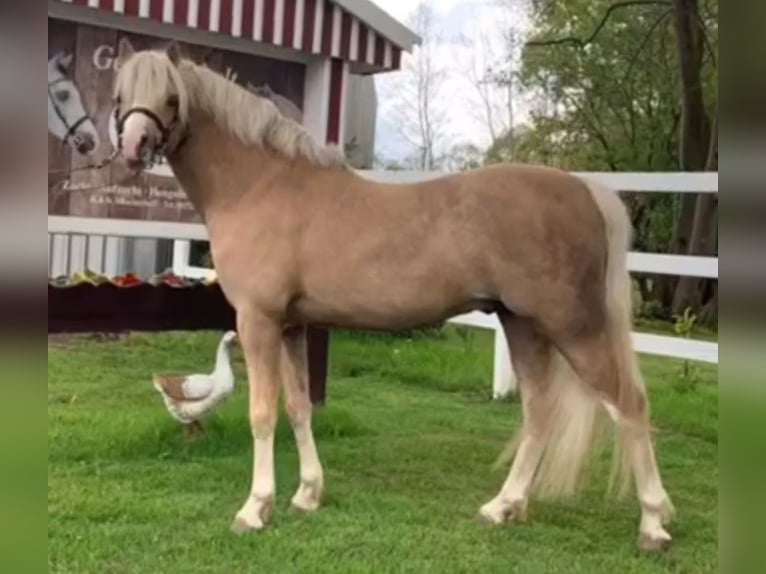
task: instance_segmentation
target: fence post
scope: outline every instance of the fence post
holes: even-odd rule
[[[494,331],[495,340],[494,357],[493,390],[493,399],[502,399],[517,391],[517,379],[514,371],[512,367],[509,349],[506,337],[502,328],[498,327]]]
[[[189,265],[189,259],[191,248],[191,242],[187,240],[173,240],[173,250],[172,267],[173,273],[179,276],[186,276],[186,270]]]

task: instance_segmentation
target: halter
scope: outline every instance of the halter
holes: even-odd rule
[[[62,110],[58,105],[56,98],[52,91],[55,86],[61,83],[67,82],[68,78],[62,77],[48,82],[48,93],[50,101],[54,111],[66,130],[63,142],[68,143],[71,137],[75,135],[77,131],[83,124],[89,120],[89,116],[86,112],[72,124],[69,124]]]
[[[147,108],[138,106],[131,108],[121,117],[119,115],[119,98],[114,110],[114,119],[117,132],[118,148],[121,151],[123,147],[123,135],[125,123],[130,116],[134,114],[141,114],[146,116],[153,121],[161,135],[160,141],[156,144],[152,150],[151,164],[155,164],[157,159],[165,154],[167,145],[174,131],[176,130],[180,123],[177,111],[171,123],[166,126],[158,115],[153,111]],[[189,138],[188,126],[183,136],[173,151],[180,149]]]

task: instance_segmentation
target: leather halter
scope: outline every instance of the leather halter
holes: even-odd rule
[[[166,148],[173,133],[178,127],[180,123],[177,113],[174,117],[170,124],[166,126],[158,115],[153,111],[147,108],[138,106],[131,108],[121,117],[119,115],[119,99],[114,111],[115,122],[117,133],[118,147],[121,152],[123,145],[123,135],[125,123],[130,116],[134,114],[140,114],[145,116],[153,121],[161,135],[161,139],[157,142],[152,150],[152,162],[159,156],[163,155],[167,152]],[[188,125],[185,132],[173,151],[177,151],[185,144],[189,137]]]
[[[48,82],[48,93],[50,101],[54,111],[64,127],[66,131],[63,140],[65,144],[75,135],[77,131],[83,124],[89,120],[89,115],[85,113],[73,123],[69,124],[67,119],[62,110],[59,106],[56,98],[52,90],[55,86],[61,83],[67,82],[68,78],[62,77]]]

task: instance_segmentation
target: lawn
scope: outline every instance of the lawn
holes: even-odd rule
[[[150,383],[153,370],[205,371],[210,368],[218,333],[134,335],[120,341],[66,340],[48,344],[48,571],[58,573],[355,573],[546,573],[717,572],[718,418],[717,367],[698,367],[696,386],[678,384],[679,362],[645,357],[643,364],[650,388],[661,470],[679,513],[670,528],[675,544],[665,556],[642,555],[635,547],[639,514],[636,501],[605,501],[606,476],[599,476],[581,499],[571,503],[533,503],[528,524],[497,529],[479,526],[473,520],[480,505],[496,494],[505,476],[491,466],[519,422],[519,404],[490,401],[492,345],[486,334],[451,330],[444,336],[405,338],[334,334],[328,404],[316,410],[315,431],[326,475],[325,507],[309,517],[289,510],[289,500],[297,484],[297,455],[289,426],[282,416],[277,439],[277,507],[272,525],[265,533],[236,538],[228,528],[249,490],[251,446],[246,410],[246,385],[239,353],[234,357],[239,375],[237,392],[208,422],[206,436],[193,444],[183,440],[180,427],[168,416]]]

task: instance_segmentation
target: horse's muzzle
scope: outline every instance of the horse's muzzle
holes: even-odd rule
[[[121,151],[129,167],[133,169],[138,169],[148,166],[151,162],[156,150],[156,142],[154,137],[148,133],[144,132],[134,139],[129,137],[125,138]]]
[[[96,146],[96,142],[95,138],[92,134],[85,132],[77,132],[71,139],[72,144],[78,153],[85,155],[94,151]]]

